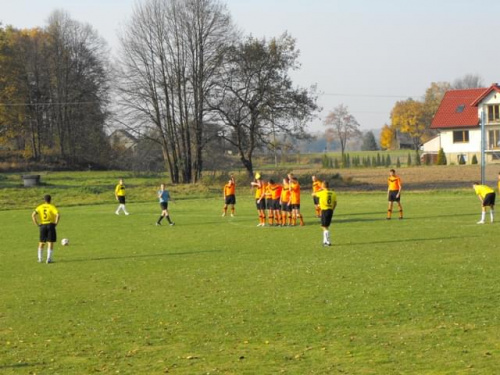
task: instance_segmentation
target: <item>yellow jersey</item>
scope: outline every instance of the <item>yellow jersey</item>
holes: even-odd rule
[[[224,196],[235,195],[235,184],[233,183],[229,183],[224,186]]]
[[[291,203],[292,204],[300,204],[300,186],[298,182],[299,181],[292,181],[289,186],[290,186],[291,198],[290,197]]]
[[[494,193],[494,190],[488,186],[486,185],[475,185],[474,189],[476,194],[477,195],[482,199],[484,199],[487,194]]]
[[[261,180],[257,180],[257,185],[258,183],[255,194],[255,199],[260,199],[262,195],[266,188],[266,184],[262,181]]]
[[[45,224],[55,224],[57,215],[58,215],[58,211],[56,207],[54,205],[47,203],[43,203],[36,208],[35,211],[38,215],[40,219],[40,224],[44,225]]]
[[[122,184],[118,184],[115,188],[115,195],[118,196],[125,196],[125,186]]]
[[[335,206],[337,198],[335,192],[332,190],[327,190],[326,189],[319,191],[315,194],[319,199],[319,205],[321,210],[333,210]]]
[[[281,198],[280,198],[282,203],[288,203],[290,199],[290,195],[289,184],[283,184],[281,194]]]

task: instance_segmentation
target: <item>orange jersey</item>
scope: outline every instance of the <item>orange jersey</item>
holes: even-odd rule
[[[281,195],[282,190],[282,186],[279,184],[273,184],[271,188],[271,199],[275,200],[279,200]]]
[[[312,186],[312,190],[314,194],[322,189],[322,181],[321,181],[317,179],[317,180],[313,182]]]
[[[233,183],[227,183],[224,187],[224,196],[235,195],[235,184]]]
[[[401,190],[402,185],[401,183],[401,179],[397,176],[390,176],[388,179],[388,190],[391,191],[397,191]]]
[[[288,203],[290,199],[290,195],[289,184],[285,184],[282,186],[281,197],[281,201],[284,203]]]
[[[272,190],[274,186],[274,184],[267,184],[265,190],[265,199],[268,200],[268,199],[272,199]]]
[[[255,194],[255,199],[260,199],[262,195],[266,188],[266,184],[262,181],[258,180],[257,183],[258,183]]]
[[[291,200],[291,204],[300,204],[300,186],[298,182],[296,181],[294,181],[290,183]]]

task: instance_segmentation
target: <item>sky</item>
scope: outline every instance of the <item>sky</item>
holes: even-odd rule
[[[292,73],[295,84],[304,88],[316,84],[320,94],[318,103],[323,109],[319,117],[308,126],[311,132],[324,131],[323,121],[327,114],[341,104],[346,105],[349,111],[359,122],[362,130],[379,129],[390,122],[390,112],[396,102],[410,98],[421,99],[432,82],[451,82],[468,74],[480,75],[486,87],[500,80],[500,50],[496,36],[496,24],[490,14],[500,14],[500,1],[495,0],[239,0],[224,0],[236,26],[246,35],[271,38],[287,32],[296,39],[300,54],[301,69]],[[52,10],[63,9],[75,20],[91,24],[108,43],[114,54],[119,49],[118,34],[132,16],[135,3],[142,0],[0,0],[0,23],[18,28],[44,27]]]

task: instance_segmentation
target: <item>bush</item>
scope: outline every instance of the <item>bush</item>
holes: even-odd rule
[[[459,157],[458,164],[461,165],[465,165],[466,163],[464,155],[460,155]]]
[[[471,164],[478,164],[478,161],[476,155],[474,154],[471,161]]]
[[[439,152],[438,153],[437,160],[436,164],[439,165],[446,165],[447,163],[446,155],[445,154],[443,148],[440,148]]]

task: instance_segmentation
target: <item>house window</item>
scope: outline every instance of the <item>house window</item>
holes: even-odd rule
[[[468,143],[469,141],[469,131],[453,131],[453,143]]]
[[[489,130],[488,133],[488,148],[489,150],[500,149],[500,130]]]
[[[494,122],[499,122],[500,120],[500,105],[496,104],[498,105],[489,105],[488,108],[488,121],[489,123]]]

